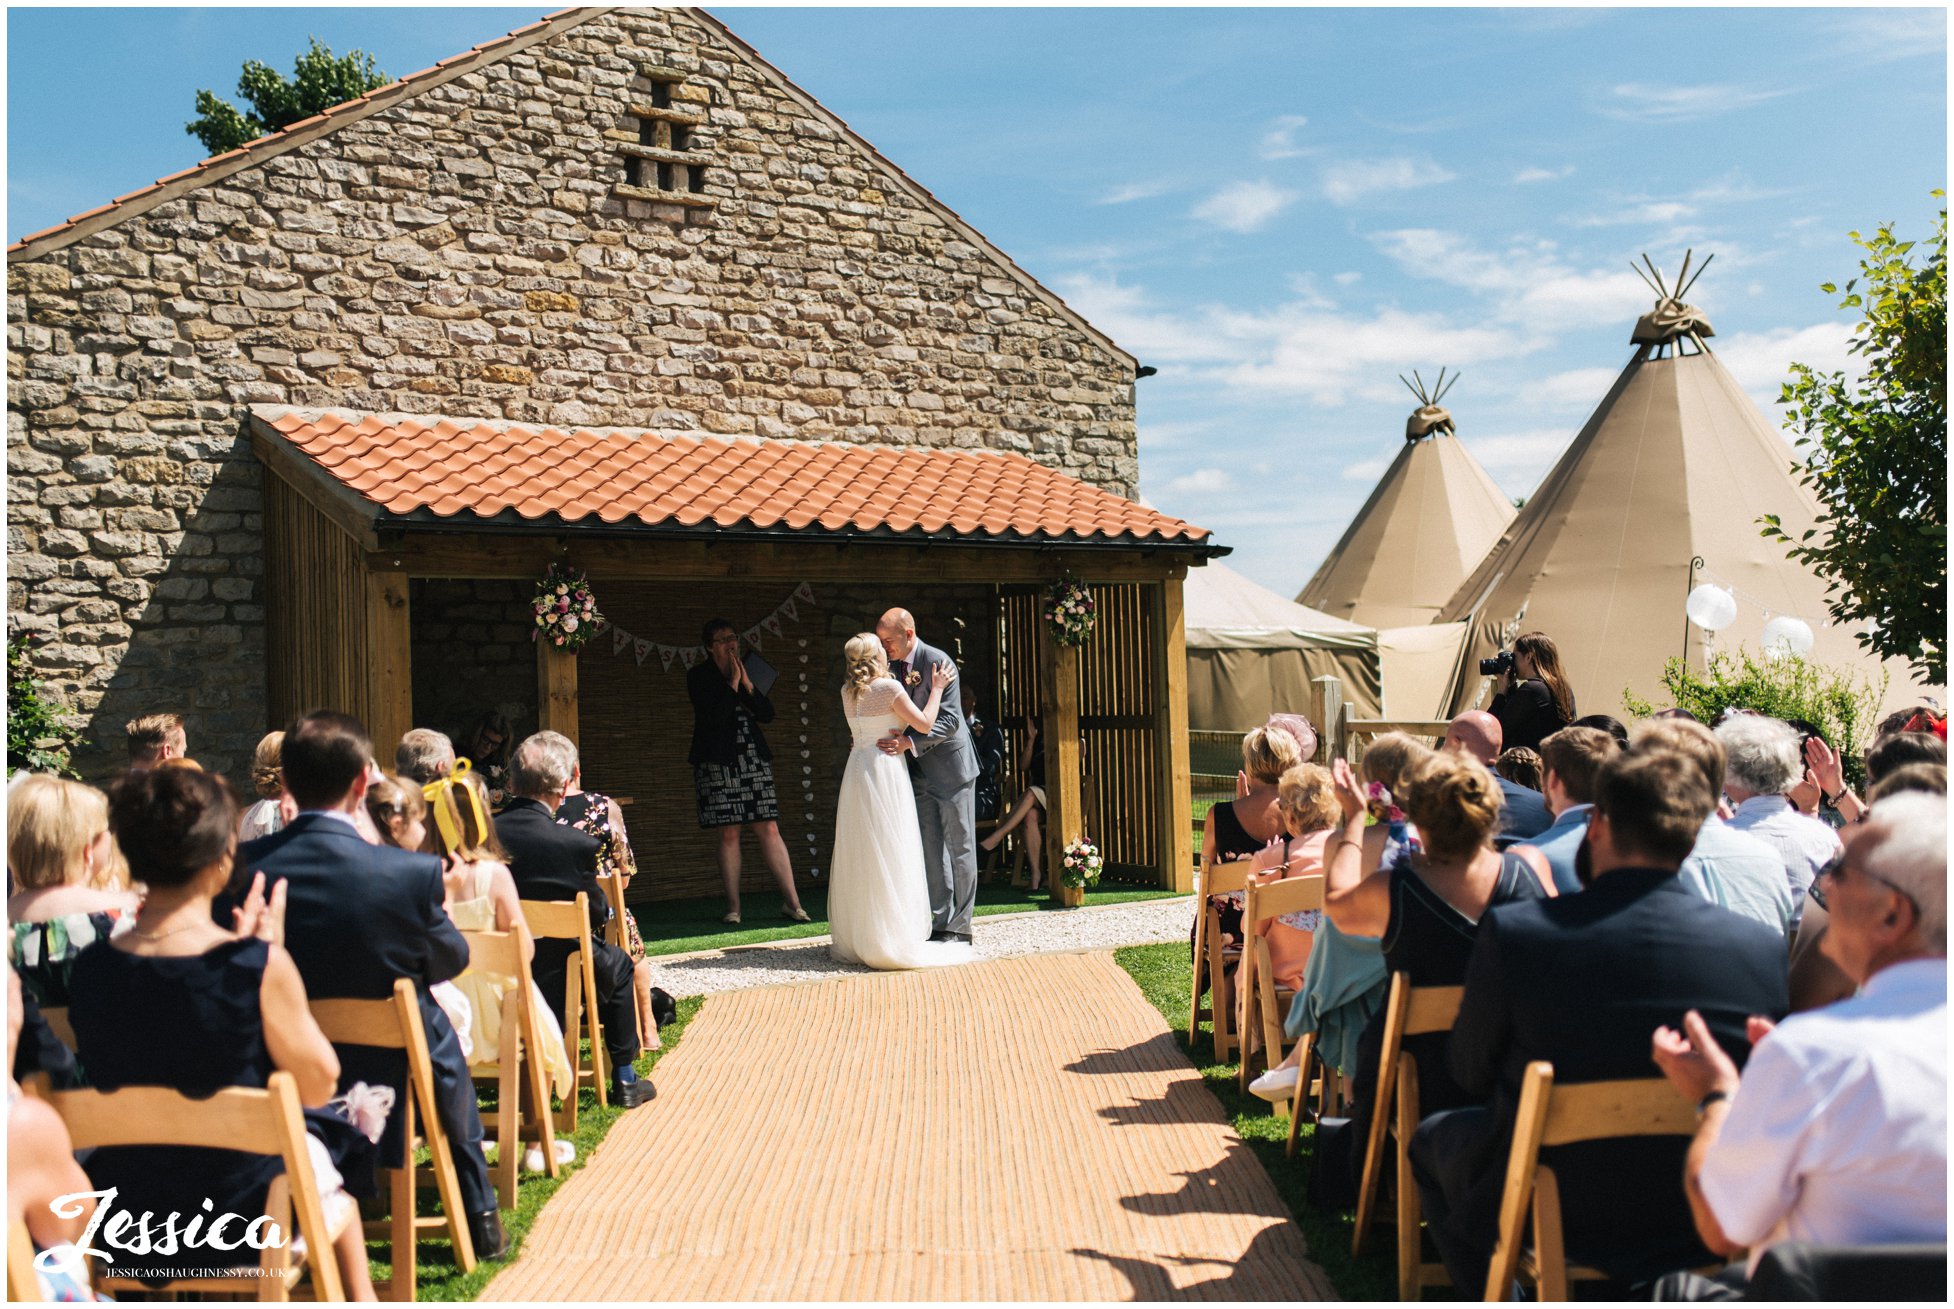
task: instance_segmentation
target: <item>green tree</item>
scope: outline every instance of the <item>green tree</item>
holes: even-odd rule
[[[186,125],[186,132],[198,138],[213,157],[388,84],[392,79],[375,67],[374,57],[357,49],[337,58],[329,48],[311,36],[308,49],[296,58],[290,81],[269,66],[256,60],[245,61],[237,90],[252,108],[245,113],[207,89],[197,91],[195,106],[199,117]]]
[[[1859,643],[1882,657],[1905,657],[1933,684],[1946,681],[1946,484],[1948,463],[1946,388],[1947,213],[1944,205],[1923,261],[1915,263],[1916,242],[1897,240],[1889,222],[1869,238],[1850,234],[1863,251],[1862,276],[1846,283],[1839,307],[1862,312],[1850,349],[1865,360],[1865,380],[1854,386],[1843,373],[1825,374],[1796,362],[1781,396],[1806,461],[1795,469],[1823,507],[1815,527],[1794,541],[1773,514],[1763,518],[1764,535],[1784,541],[1792,558],[1811,567],[1828,585],[1828,604],[1835,621],[1866,626]],[[1829,282],[1820,289],[1834,295],[1840,288]]]
[[[7,770],[25,769],[71,777],[77,776],[70,762],[70,752],[79,735],[63,721],[59,705],[45,699],[28,657],[37,634],[23,630],[10,635],[7,644]]]

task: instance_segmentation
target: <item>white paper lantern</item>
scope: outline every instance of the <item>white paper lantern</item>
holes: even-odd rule
[[[1737,616],[1737,604],[1730,592],[1713,584],[1706,583],[1694,589],[1686,599],[1686,613],[1690,621],[1706,631],[1716,631],[1727,627]]]
[[[1809,654],[1814,645],[1814,635],[1811,628],[1806,622],[1792,616],[1777,616],[1765,624],[1761,638],[1766,654],[1783,655],[1787,654],[1801,658]]]

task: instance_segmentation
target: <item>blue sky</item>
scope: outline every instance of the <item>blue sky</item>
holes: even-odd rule
[[[714,8],[728,26],[1159,374],[1138,383],[1143,494],[1164,509],[1215,529],[1241,571],[1286,596],[1299,590],[1395,452],[1412,401],[1396,374],[1463,369],[1449,402],[1463,438],[1510,496],[1529,494],[1629,357],[1628,330],[1652,298],[1628,266],[1644,250],[1672,273],[1687,246],[1717,258],[1691,296],[1718,328],[1713,345],[1759,403],[1771,406],[1790,359],[1842,367],[1849,321],[1816,286],[1857,271],[1846,232],[1896,220],[1903,235],[1925,234],[1946,181],[1946,10],[745,9]],[[9,240],[197,162],[201,150],[181,129],[199,86],[230,96],[246,57],[287,68],[307,36],[372,52],[390,74],[406,74],[540,16],[541,9],[14,9],[7,12]]]

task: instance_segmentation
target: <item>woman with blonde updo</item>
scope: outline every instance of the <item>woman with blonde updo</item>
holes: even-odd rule
[[[262,738],[255,749],[251,769],[251,780],[258,799],[246,809],[240,823],[239,840],[242,844],[280,830],[289,819],[281,769],[283,731],[272,731]],[[291,804],[292,813],[296,813],[296,806]]]
[[[1201,861],[1203,871],[1222,863],[1251,859],[1285,831],[1279,808],[1279,788],[1283,775],[1302,762],[1298,739],[1286,730],[1264,726],[1249,731],[1243,741],[1243,767],[1237,799],[1214,804],[1204,820]],[[1223,945],[1239,945],[1243,937],[1241,917],[1245,897],[1238,892],[1212,898],[1219,913]],[[1197,962],[1197,977],[1207,976]],[[1190,929],[1190,950],[1195,937]]]
[[[43,1007],[68,1005],[68,981],[74,958],[88,945],[129,929],[141,901],[132,891],[103,885],[112,879],[116,860],[106,797],[89,786],[48,775],[31,775],[14,786],[8,802],[8,865],[16,891],[9,900],[9,956],[30,996]]]

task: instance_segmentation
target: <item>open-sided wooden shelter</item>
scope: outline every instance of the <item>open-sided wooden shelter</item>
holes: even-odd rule
[[[1018,455],[976,450],[677,436],[619,429],[566,431],[509,423],[255,406],[250,419],[251,446],[265,467],[270,706],[274,719],[318,705],[340,706],[367,721],[380,751],[416,723],[412,587],[416,579],[541,579],[553,560],[584,570],[606,611],[628,606],[631,630],[685,645],[725,597],[810,584],[846,598],[775,650],[788,690],[775,689],[775,705],[801,691],[801,714],[769,726],[790,849],[828,855],[835,795],[840,644],[852,625],[895,603],[926,613],[929,594],[954,589],[978,634],[968,643],[965,670],[996,690],[999,724],[1009,729],[1037,715],[1044,726],[1054,846],[1086,832],[1106,855],[1108,875],[1188,890],[1191,870],[1182,577],[1222,550],[1200,529]],[[698,843],[685,753],[683,681],[636,662],[643,678],[618,680],[632,662],[536,646],[537,722],[581,742],[587,778],[635,800],[629,818],[649,899],[704,892],[711,882],[657,875]],[[1091,585],[1099,603],[1096,633],[1083,649],[1058,646],[1039,614],[1042,588],[1069,574]],[[651,717],[664,724],[653,736],[621,734],[619,724]]]

